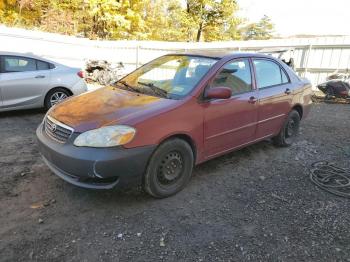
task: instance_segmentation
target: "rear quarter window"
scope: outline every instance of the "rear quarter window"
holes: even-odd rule
[[[288,83],[289,81],[289,79],[287,75],[283,69],[281,68],[280,67],[282,78],[282,84]]]
[[[38,60],[36,60],[37,66],[37,70],[46,70],[50,69],[50,64],[46,62]]]

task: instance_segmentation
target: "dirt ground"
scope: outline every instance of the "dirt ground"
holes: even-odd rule
[[[195,168],[191,182],[182,192],[170,198],[161,200],[153,199],[137,188],[121,191],[95,191],[78,188],[63,181],[51,173],[39,156],[34,132],[44,115],[40,110],[0,114],[0,261],[294,261],[350,261],[350,200],[332,195],[315,187],[309,180],[309,168],[314,161],[327,160],[346,168],[350,168],[350,105],[315,104],[309,117],[302,123],[301,134],[296,144],[289,148],[275,148],[268,140],[205,163]]]

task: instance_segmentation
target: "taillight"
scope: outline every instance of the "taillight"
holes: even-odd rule
[[[345,96],[345,97],[349,95],[349,91],[345,90],[339,92],[341,96]]]
[[[79,71],[77,74],[80,78],[84,78],[84,72],[83,71]]]

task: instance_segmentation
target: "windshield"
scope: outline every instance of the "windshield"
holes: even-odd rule
[[[131,91],[172,99],[179,99],[185,96],[193,90],[193,89],[200,80],[217,61],[217,59],[204,57],[180,55],[168,55],[159,58],[139,68],[116,83],[117,87]]]

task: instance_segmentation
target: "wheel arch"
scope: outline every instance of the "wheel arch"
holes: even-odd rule
[[[160,141],[159,145],[163,143],[168,140],[176,138],[181,139],[188,143],[190,146],[192,150],[194,159],[194,163],[196,163],[197,157],[197,148],[196,144],[194,140],[190,135],[182,133],[175,133],[177,134],[172,134],[164,138]]]
[[[73,93],[69,88],[62,86],[56,86],[51,88],[46,92],[43,103],[45,107],[45,102],[49,93],[54,90],[57,89],[63,89],[68,92],[71,97],[73,94]]]
[[[292,110],[293,110],[297,111],[300,117],[301,120],[303,116],[303,107],[299,104],[297,104],[293,106]]]

